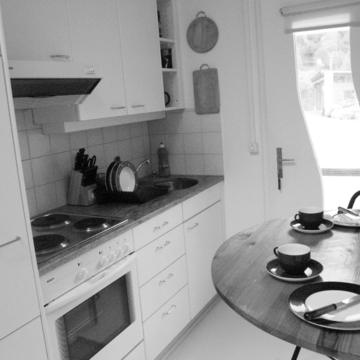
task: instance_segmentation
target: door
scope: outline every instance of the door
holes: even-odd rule
[[[320,172],[298,97],[293,36],[284,32],[284,21],[279,11],[284,2],[279,0],[273,1],[261,0],[261,10],[261,24],[257,23],[257,31],[262,33],[262,47],[259,56],[262,60],[259,67],[262,72],[263,97],[262,108],[264,114],[262,129],[262,138],[264,149],[264,160],[266,215],[267,219],[283,216],[293,216],[301,207],[310,206],[323,206],[323,196],[321,176]],[[294,159],[294,161],[283,162],[283,177],[281,181],[281,189],[278,188],[277,161],[277,148],[282,148],[283,159]]]

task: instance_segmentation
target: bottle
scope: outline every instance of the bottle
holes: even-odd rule
[[[158,158],[159,173],[159,177],[169,177],[170,175],[170,170],[168,158],[168,154],[167,149],[166,149],[164,144],[161,142],[157,152]]]
[[[161,22],[160,17],[160,13],[161,12],[157,11],[158,20],[158,24],[159,36],[161,39],[162,35]]]

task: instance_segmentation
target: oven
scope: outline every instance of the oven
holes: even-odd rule
[[[52,356],[52,360],[100,360],[121,359],[135,347],[143,338],[135,257],[134,253],[115,263],[60,297],[51,302],[45,307],[46,319]]]
[[[136,264],[132,231],[113,231],[127,223],[127,219],[122,219],[74,214],[49,213],[31,220],[37,262],[40,270],[40,282],[46,317],[46,324],[50,345],[51,360],[120,360],[142,341],[143,335]],[[41,268],[46,264],[48,270],[42,274]],[[66,261],[62,261],[63,255],[67,255]]]

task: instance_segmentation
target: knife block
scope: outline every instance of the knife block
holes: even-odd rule
[[[88,206],[94,204],[96,201],[95,193],[94,192],[97,186],[98,185],[94,183],[89,185],[84,186],[82,185],[84,177],[84,174],[78,171],[72,170],[69,188],[68,199],[67,201],[68,205]]]

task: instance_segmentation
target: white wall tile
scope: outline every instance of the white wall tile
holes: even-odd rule
[[[138,137],[134,138],[131,138],[131,150],[132,154],[131,158],[133,159],[135,158],[139,158],[144,156],[144,150],[143,141],[142,137]]]
[[[186,133],[190,133],[201,132],[202,130],[201,117],[191,113],[187,112],[185,112],[184,115],[184,117],[182,121],[183,123],[183,132]]]
[[[203,133],[204,153],[207,154],[221,154],[223,153],[222,148],[222,138],[221,133]]]
[[[49,136],[50,140],[51,153],[54,154],[63,152],[70,151],[70,146],[69,135],[67,134],[53,134]]]
[[[80,131],[78,132],[70,133],[69,135],[70,145],[70,149],[78,151],[80,148],[84,148],[86,149],[88,145],[86,131]]]
[[[57,206],[59,207],[62,206],[67,205],[67,201],[69,184],[69,178],[55,182],[56,190],[57,202]]]
[[[221,119],[220,114],[208,114],[206,115],[200,115],[199,118],[201,119],[202,129],[203,132],[221,132]]]
[[[186,174],[185,157],[185,155],[169,155],[170,173],[173,175],[177,175]]]
[[[23,112],[25,120],[26,129],[28,130],[41,129],[41,125],[40,124],[36,124],[34,123],[32,110],[27,110]]]
[[[87,139],[88,147],[99,145],[103,144],[102,129],[100,128],[101,129],[97,129],[87,130]]]
[[[109,166],[111,162],[113,162],[115,157],[118,156],[119,156],[119,151],[118,142],[116,141],[117,142],[107,143],[109,144],[104,144],[104,155],[105,167],[107,167]]]
[[[28,139],[27,132],[25,131],[21,131],[19,132],[18,133],[19,145],[20,149],[21,159],[24,160],[30,159],[30,153]]]
[[[143,136],[142,139],[143,139],[144,155],[146,156],[150,156],[150,143],[149,136]]]
[[[223,175],[224,173],[224,169],[223,156],[221,155],[204,155],[205,170],[205,174],[210,175]]]
[[[111,143],[117,141],[117,127],[115,126],[111,126],[113,127],[106,127],[102,129],[103,133],[103,139],[104,143]]]
[[[24,177],[25,186],[27,190],[28,189],[34,187],[33,175],[32,174],[31,161],[29,160],[25,160],[27,161],[22,161],[22,165]]]
[[[184,134],[184,150],[185,154],[204,154],[203,137],[201,133],[194,133],[192,134]]]
[[[185,156],[186,170],[186,174],[189,175],[205,175],[204,157],[202,154],[200,155],[187,155]]]
[[[33,217],[37,215],[38,213],[37,204],[36,202],[35,189],[33,188],[26,190],[27,200],[30,217]]]
[[[166,138],[166,136],[164,135],[154,135],[150,136],[150,152],[152,155],[156,155],[161,142],[165,142]]]
[[[144,125],[144,122],[138,122],[130,124],[129,123],[130,131],[130,137],[132,138],[141,136],[145,134],[146,132]]]
[[[70,152],[63,152],[65,153],[61,153],[52,155],[52,164],[53,180],[55,181],[64,179],[70,177],[70,175],[72,167],[72,163],[71,159]]]
[[[31,158],[34,158],[49,155],[51,154],[51,150],[49,137],[48,135],[44,135],[40,129],[36,129],[38,130],[31,130],[27,131],[29,145],[30,153]]]
[[[166,139],[164,144],[167,149],[169,154],[183,154],[185,153],[184,148],[184,135],[182,134],[166,134]]]
[[[152,135],[160,135],[165,134],[165,119],[158,119],[160,120],[149,121],[149,134]]]
[[[130,128],[129,124],[123,124],[125,125],[121,125],[117,126],[117,132],[118,140],[122,140],[129,139],[131,138],[130,129]]]
[[[38,212],[41,213],[49,211],[57,207],[57,202],[56,187],[55,183],[51,183],[49,184],[44,185],[36,187],[35,188],[35,192],[37,207]]]
[[[165,132],[168,134],[182,134],[183,132],[183,124],[180,118],[178,117],[174,117],[169,115],[165,120]]]
[[[31,159],[31,164],[33,175],[34,183],[34,187],[47,184],[53,182],[55,179],[54,174],[55,176],[55,172],[53,170],[53,160],[51,155],[47,156]]]
[[[123,140],[118,142],[119,148],[119,155],[122,161],[128,161],[132,159],[131,142],[130,138],[126,140]]]
[[[26,130],[25,118],[24,113],[23,111],[17,111],[16,113],[15,111],[16,123],[17,127],[17,131],[22,131]]]

